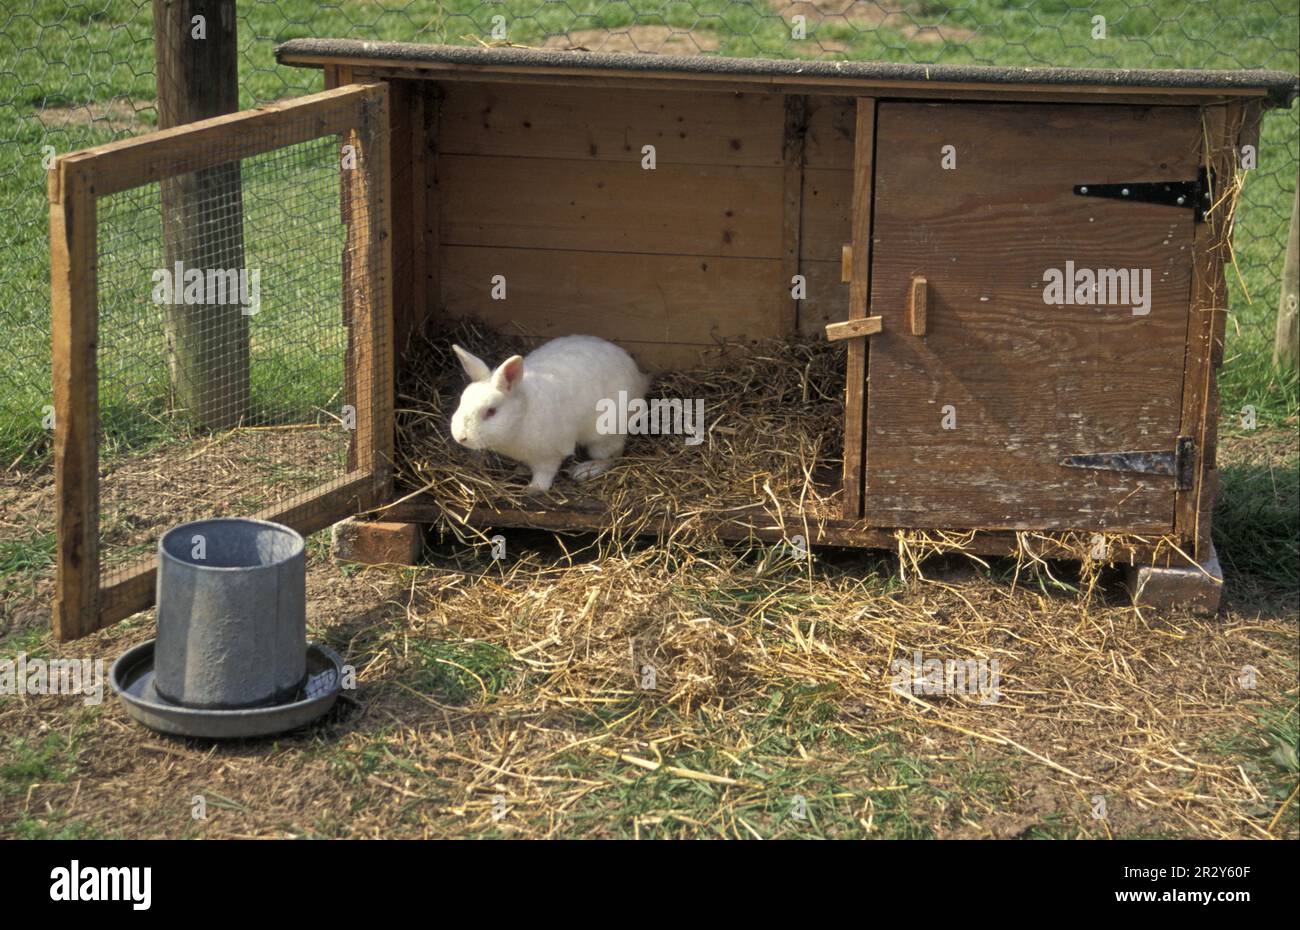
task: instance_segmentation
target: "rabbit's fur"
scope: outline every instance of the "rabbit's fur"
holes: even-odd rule
[[[563,461],[583,446],[591,460],[574,466],[569,473],[580,481],[603,473],[624,450],[626,435],[598,432],[599,401],[618,403],[620,392],[625,392],[627,402],[644,397],[650,381],[627,352],[606,340],[589,336],[568,336],[549,341],[524,357],[512,356],[493,371],[485,362],[458,346],[452,346],[471,382],[464,390],[450,424],[453,439],[469,449],[489,450],[519,462],[531,471],[530,489],[548,491]]]

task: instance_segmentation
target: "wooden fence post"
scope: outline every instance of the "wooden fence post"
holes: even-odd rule
[[[204,304],[180,302],[181,282],[174,279],[178,261],[185,270],[218,271],[230,282],[245,269],[240,164],[234,163],[193,172],[162,182],[162,198],[165,271],[173,275],[173,302],[167,306],[167,340],[173,407],[197,425],[215,429],[234,427],[249,415],[249,319],[238,299],[227,292],[223,303],[213,302],[215,295],[206,290]],[[159,127],[164,129],[238,110],[237,54],[235,0],[153,0]]]
[[[1300,363],[1300,249],[1297,244],[1300,233],[1300,185],[1295,193],[1282,276],[1276,327],[1273,363],[1275,368],[1295,369]]]
[[[57,554],[56,559],[56,588],[52,617],[54,632],[60,643],[88,634],[96,628],[99,589],[98,390],[96,350],[97,332],[96,199],[84,173],[57,160],[49,175],[51,250],[51,315],[52,373],[55,407],[55,433],[54,438]]]

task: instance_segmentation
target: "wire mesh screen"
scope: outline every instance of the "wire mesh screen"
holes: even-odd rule
[[[340,258],[346,245],[339,200],[339,137],[326,137],[101,198],[98,223],[101,570],[107,582],[140,558],[147,558],[161,529],[190,518],[255,514],[346,474],[350,419],[345,414],[343,374],[348,336],[343,320]]]
[[[55,295],[60,306],[82,307],[95,325],[84,331],[80,309],[55,326],[55,364],[92,379],[96,392],[63,392],[57,401],[67,449],[78,448],[77,423],[93,424],[93,474],[63,451],[55,459],[65,488],[89,486],[94,506],[87,515],[79,493],[61,497],[59,556],[61,593],[94,576],[91,616],[56,617],[62,638],[82,634],[148,605],[155,544],[163,530],[191,519],[241,516],[277,520],[310,533],[376,502],[387,491],[391,438],[391,372],[389,318],[387,87],[355,86],[72,155],[56,165],[58,215],[65,217],[70,252],[58,249]],[[79,276],[76,244],[93,243],[94,279]],[[63,527],[84,527],[82,540]],[[95,209],[77,205],[88,195]]]

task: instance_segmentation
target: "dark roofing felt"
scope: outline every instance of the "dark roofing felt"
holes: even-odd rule
[[[821,77],[876,81],[925,81],[940,83],[1031,84],[1109,86],[1189,90],[1248,89],[1264,92],[1277,104],[1288,107],[1300,91],[1300,78],[1287,72],[1262,70],[1159,70],[1003,67],[856,61],[818,61],[794,59],[749,59],[707,55],[691,56],[477,47],[333,39],[293,39],[276,47],[277,61],[287,55],[306,55],[344,59],[392,60],[395,64],[439,63],[478,66],[549,66],[603,70],[786,78]]]

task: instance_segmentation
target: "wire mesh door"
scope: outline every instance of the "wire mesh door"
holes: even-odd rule
[[[83,636],[151,605],[154,595],[155,545],[163,530],[191,519],[242,515],[279,521],[307,534],[377,504],[389,493],[392,450],[392,358],[387,84],[349,86],[70,154],[57,160],[50,172],[53,360],[57,513],[57,583],[53,619],[60,641]]]

